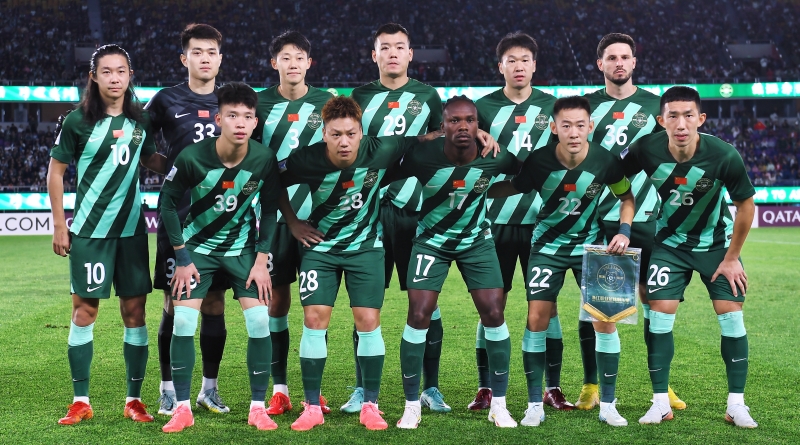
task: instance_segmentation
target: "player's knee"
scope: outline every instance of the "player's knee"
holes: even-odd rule
[[[177,306],[174,308],[175,316],[174,314],[173,335],[178,336],[194,336],[197,328],[199,312],[199,310],[184,306]]]
[[[743,311],[735,311],[718,315],[717,317],[721,328],[721,335],[724,337],[738,338],[747,335],[743,321]]]
[[[504,312],[501,307],[493,307],[481,314],[481,319],[484,326],[501,326],[504,322]]]
[[[649,313],[650,325],[649,329],[652,334],[665,334],[669,333],[673,330],[675,318],[675,314],[668,314],[656,311],[651,309]]]
[[[410,306],[408,313],[408,324],[413,327],[418,328],[425,326],[426,328],[429,323],[430,319],[430,314],[426,311],[424,307],[420,306]]]
[[[268,310],[266,306],[255,306],[243,311],[247,330],[249,338],[264,338],[270,335]]]
[[[145,321],[145,299],[136,297],[129,299],[121,299],[120,304],[120,310],[124,325],[127,327],[139,327],[144,325]]]

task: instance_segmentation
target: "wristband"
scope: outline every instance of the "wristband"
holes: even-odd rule
[[[183,247],[185,248],[175,250],[176,265],[179,267],[184,267],[192,264],[192,260],[189,253],[187,248]]]
[[[631,235],[631,225],[627,223],[620,223],[618,234],[623,235],[630,239]]]

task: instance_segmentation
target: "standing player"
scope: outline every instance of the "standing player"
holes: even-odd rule
[[[444,108],[442,128],[446,136],[432,141],[406,155],[401,163],[405,175],[415,175],[423,185],[422,207],[408,271],[409,293],[409,309],[400,349],[401,368],[406,402],[404,413],[396,425],[400,428],[417,428],[421,417],[420,376],[430,321],[452,261],[456,261],[473,299],[484,326],[489,369],[491,378],[490,386],[494,395],[488,418],[500,427],[517,427],[505,404],[510,356],[510,339],[503,315],[502,280],[489,223],[486,219],[485,193],[500,173],[515,173],[516,161],[509,152],[503,150],[497,158],[479,158],[476,140],[478,128],[478,113],[474,103],[464,95],[449,99]]]
[[[586,95],[591,105],[594,128],[588,139],[597,143],[617,156],[626,147],[643,136],[663,129],[656,121],[659,111],[659,97],[633,84],[632,73],[636,66],[635,42],[628,34],[612,33],[602,37],[597,49],[597,66],[604,73],[605,88]],[[631,178],[632,190],[637,200],[631,235],[631,247],[642,248],[642,264],[648,264],[654,241],[659,200],[658,195],[647,175],[643,173]],[[576,407],[585,410],[591,409],[599,403],[597,364],[595,357],[595,337],[592,323],[579,321],[579,336],[584,367],[584,377],[583,386]],[[600,197],[599,209],[601,234],[603,232],[607,243],[619,232],[619,215],[620,203],[606,189]],[[644,273],[640,274],[639,297],[643,305],[645,342],[649,336],[649,312]],[[670,405],[675,409],[686,409],[686,404],[669,388]]]
[[[271,64],[279,72],[280,84],[259,93],[257,115],[259,122],[252,136],[275,151],[279,162],[287,158],[295,149],[313,144],[322,140],[322,127],[321,110],[332,94],[305,84],[305,75],[311,64],[309,41],[298,31],[288,31],[273,39],[270,44]],[[287,361],[290,342],[288,326],[288,313],[291,301],[290,284],[296,281],[297,272],[300,266],[300,245],[292,235],[282,215],[279,215],[277,230],[270,250],[272,257],[270,263],[273,287],[269,308],[272,349],[271,371],[273,379],[273,396],[269,402],[268,415],[278,415],[292,409],[287,383]],[[287,189],[293,209],[299,219],[306,220],[310,216],[311,201],[309,187],[305,184],[296,184]],[[326,402],[322,402],[323,410],[329,412]]]
[[[408,31],[400,25],[393,22],[379,26],[373,37],[372,57],[379,70],[379,79],[353,90],[352,96],[363,111],[362,121],[364,134],[379,137],[400,135],[415,136],[438,130],[441,122],[442,112],[441,98],[433,87],[408,77],[408,67],[413,57]],[[407,290],[406,275],[419,214],[421,189],[418,179],[411,177],[391,183],[382,198],[380,216],[384,228],[385,264],[385,288],[389,287],[393,269],[396,264],[401,291]],[[438,387],[439,364],[441,355],[443,334],[441,315],[436,309],[427,335],[423,371],[425,377],[422,404],[437,412],[448,412],[452,409],[445,403]],[[363,396],[361,370],[356,361],[356,388],[347,403],[340,408],[345,412],[358,412]],[[358,350],[358,336],[353,332],[354,350]]]
[[[522,33],[511,33],[502,38],[497,46],[498,69],[505,79],[504,87],[476,101],[479,115],[479,127],[488,132],[522,162],[534,151],[545,145],[550,137],[549,124],[555,97],[531,87],[531,80],[536,68],[537,42],[529,35]],[[527,263],[530,252],[530,240],[541,200],[535,191],[528,194],[490,200],[487,218],[492,224],[492,233],[503,279],[504,302],[511,289],[518,258],[524,275],[528,267]],[[548,354],[547,390],[544,401],[558,409],[573,409],[560,390],[561,356],[563,349],[559,319],[555,314],[547,330]],[[479,389],[475,398],[467,407],[472,410],[489,409],[492,395],[489,385],[488,357],[486,352],[483,326],[479,321],[476,338],[476,354],[479,379]],[[505,175],[499,174],[498,180],[507,179]]]
[[[609,242],[608,252],[621,254],[628,245],[635,204],[630,184],[617,157],[595,143],[588,141],[588,135],[593,130],[588,99],[575,96],[559,99],[554,104],[551,131],[558,136],[558,142],[550,144],[532,153],[525,162],[520,172],[513,180],[497,184],[489,194],[494,197],[538,190],[543,202],[533,234],[527,279],[528,319],[523,341],[523,363],[528,386],[528,408],[521,423],[526,426],[538,426],[545,418],[542,394],[542,378],[547,362],[547,331],[558,294],[563,286],[567,269],[572,269],[578,286],[581,287],[583,244],[596,244],[603,237],[599,230],[597,205],[599,195],[606,185],[621,201],[619,233]],[[593,322],[598,339],[596,353],[603,377],[600,420],[613,426],[626,426],[627,422],[616,410],[615,388],[620,356],[620,340],[614,323]]]
[[[743,321],[742,309],[748,284],[739,256],[754,216],[754,189],[747,175],[742,158],[731,145],[711,135],[698,133],[698,129],[705,121],[698,92],[688,87],[671,87],[661,98],[661,113],[657,120],[667,131],[642,138],[621,153],[627,172],[632,175],[643,170],[654,184],[661,198],[661,202],[654,247],[647,273],[648,298],[650,302],[650,332],[647,344],[649,369],[654,393],[652,406],[639,422],[644,424],[659,423],[673,418],[667,395],[669,373],[674,350],[673,328],[676,312],[693,272],[697,271],[708,291],[721,328],[721,354],[726,367],[729,392],[725,419],[739,427],[753,428],[758,427],[744,402],[744,391],[748,368],[748,341]],[[724,185],[737,209],[735,222],[731,217],[722,190]]]
[[[241,305],[248,334],[247,367],[251,392],[251,401],[248,423],[260,430],[272,430],[278,427],[266,414],[265,399],[269,381],[271,350],[267,304],[272,287],[267,265],[270,245],[275,226],[278,197],[281,193],[275,154],[271,149],[249,139],[256,125],[257,94],[246,84],[234,82],[217,89],[219,113],[215,117],[215,124],[221,128],[221,136],[208,138],[184,149],[167,176],[163,187],[162,218],[176,257],[176,270],[172,280],[175,318],[171,350],[171,363],[178,404],[170,421],[162,428],[164,432],[178,432],[194,424],[189,397],[195,357],[194,337],[200,308],[216,273],[224,273],[232,284],[234,295]],[[191,204],[185,222],[181,224],[178,214],[178,206],[188,190],[191,195]],[[252,201],[258,195],[261,211],[260,226],[256,234],[256,216]]]
[[[68,354],[75,396],[66,416],[58,421],[61,425],[70,425],[94,417],[88,394],[90,371],[93,354],[93,331],[100,300],[109,298],[113,281],[124,326],[123,353],[126,365],[127,395],[124,416],[140,423],[154,420],[141,401],[141,391],[148,355],[148,337],[145,321],[146,294],[151,291],[147,234],[139,189],[139,163],[159,173],[164,174],[164,157],[157,155],[148,115],[143,113],[130,81],[133,73],[128,53],[118,45],[103,45],[92,54],[88,83],[78,108],[66,117],[52,150],[48,176],[48,191],[52,204],[54,223],[53,249],[56,254],[70,257],[70,281],[73,306],[68,343]],[[77,195],[72,224],[68,229],[63,208],[63,174],[71,161],[77,162]]]
[[[188,70],[188,82],[159,91],[146,106],[152,117],[154,131],[161,130],[168,146],[167,159],[167,170],[171,169],[178,155],[189,145],[219,135],[219,128],[215,122],[215,116],[218,112],[215,79],[220,67],[222,56],[220,52],[222,37],[218,30],[206,24],[189,24],[181,34],[181,62]],[[224,318],[224,297],[226,289],[230,287],[224,274],[219,274],[214,277],[208,293],[202,301],[201,310],[200,345],[203,363],[203,375],[202,386],[196,400],[197,405],[216,413],[226,413],[230,410],[222,401],[217,388],[217,379],[227,333]],[[172,415],[176,405],[175,393],[170,366],[170,348],[174,324],[174,314],[169,283],[175,273],[176,263],[174,252],[159,212],[157,231],[157,251],[154,275],[154,287],[164,291],[164,308],[158,334],[159,360],[161,374],[159,414]],[[178,204],[178,216],[182,222],[188,216],[191,200],[188,192]]]

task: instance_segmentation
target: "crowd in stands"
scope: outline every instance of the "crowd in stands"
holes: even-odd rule
[[[481,83],[500,82],[494,51],[497,40],[508,31],[520,30],[532,34],[541,44],[534,81],[542,85],[570,82],[602,83],[596,67],[596,45],[603,35],[614,30],[629,33],[637,40],[638,74],[640,81],[740,78],[779,77],[783,80],[800,79],[797,61],[800,54],[794,28],[800,16],[800,5],[788,0],[707,0],[703,2],[681,2],[677,0],[631,0],[621,3],[592,0],[508,0],[500,3],[475,0],[452,2],[367,0],[360,2],[337,0],[321,3],[275,0],[255,2],[197,0],[192,2],[127,0],[101,1],[103,39],[94,43],[119,43],[131,52],[137,81],[173,83],[184,80],[185,72],[179,61],[180,48],[179,33],[188,22],[207,22],[219,28],[224,35],[221,81],[243,80],[257,86],[276,83],[278,74],[270,67],[268,45],[271,38],[286,29],[299,29],[312,41],[313,68],[308,72],[309,81],[321,87],[368,82],[377,78],[377,69],[371,59],[372,33],[379,24],[393,20],[409,28],[413,47],[445,47],[450,58],[446,63],[412,62],[413,77],[426,82]],[[54,0],[45,2],[12,2],[0,21],[0,80],[31,80],[36,83],[85,78],[85,68],[70,63],[68,44],[91,41],[85,0]],[[723,46],[727,40],[772,39],[782,51],[784,60],[766,60],[763,70],[731,61]],[[727,12],[733,12],[736,23],[729,23]]]

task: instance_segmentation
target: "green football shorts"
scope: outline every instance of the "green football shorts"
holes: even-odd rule
[[[491,228],[502,277],[504,293],[510,292],[513,286],[513,280],[518,260],[524,277],[528,269],[528,262],[530,254],[533,229],[533,225],[517,225],[495,224]]]
[[[71,235],[71,246],[69,255],[71,292],[83,298],[92,298],[105,299],[110,297],[112,281],[117,296],[122,297],[148,295],[152,290],[149,268],[148,238],[146,234],[129,237],[104,239],[100,238],[87,238]]]
[[[192,278],[191,287],[192,291],[189,299],[204,299],[212,284],[214,276],[221,273],[226,275],[234,293],[234,298],[246,297],[251,298],[258,298],[258,289],[255,283],[251,283],[249,288],[246,288],[247,280],[254,265],[257,254],[255,252],[243,254],[236,256],[211,256],[199,254],[189,251],[191,258],[200,275],[200,283],[195,282]],[[173,300],[177,300],[178,296],[172,296]]]
[[[740,302],[745,300],[744,292],[739,290],[739,296],[735,296],[732,292],[730,283],[725,277],[720,275],[714,282],[709,281],[728,252],[726,248],[704,252],[685,251],[657,244],[655,245],[647,271],[641,271],[640,275],[647,277],[648,300],[684,300],[684,292],[691,280],[693,271],[697,271],[708,291],[711,300],[726,300]]]
[[[503,288],[503,282],[494,243],[492,238],[479,238],[472,246],[460,251],[445,251],[415,239],[408,268],[407,283],[409,289],[427,290],[440,292],[450,269],[451,262],[455,261],[469,290]]]
[[[371,248],[362,250],[346,252],[319,252],[306,249],[303,254],[299,276],[299,289],[300,299],[303,306],[315,305],[334,306],[343,274],[345,278],[345,285],[350,298],[350,307],[363,307],[381,309],[384,299],[384,277],[382,273],[384,264],[384,248]]]
[[[577,285],[581,287],[582,267],[582,256],[548,255],[536,252],[531,252],[528,262],[528,267],[526,281],[526,292],[528,301],[536,300],[556,302],[565,280],[566,270],[572,269]]]
[[[270,272],[273,286],[277,286],[290,284],[296,281],[301,261],[301,254],[303,250],[301,243],[294,238],[287,224],[283,223],[278,223],[270,251],[270,258],[268,264],[270,267]]]

